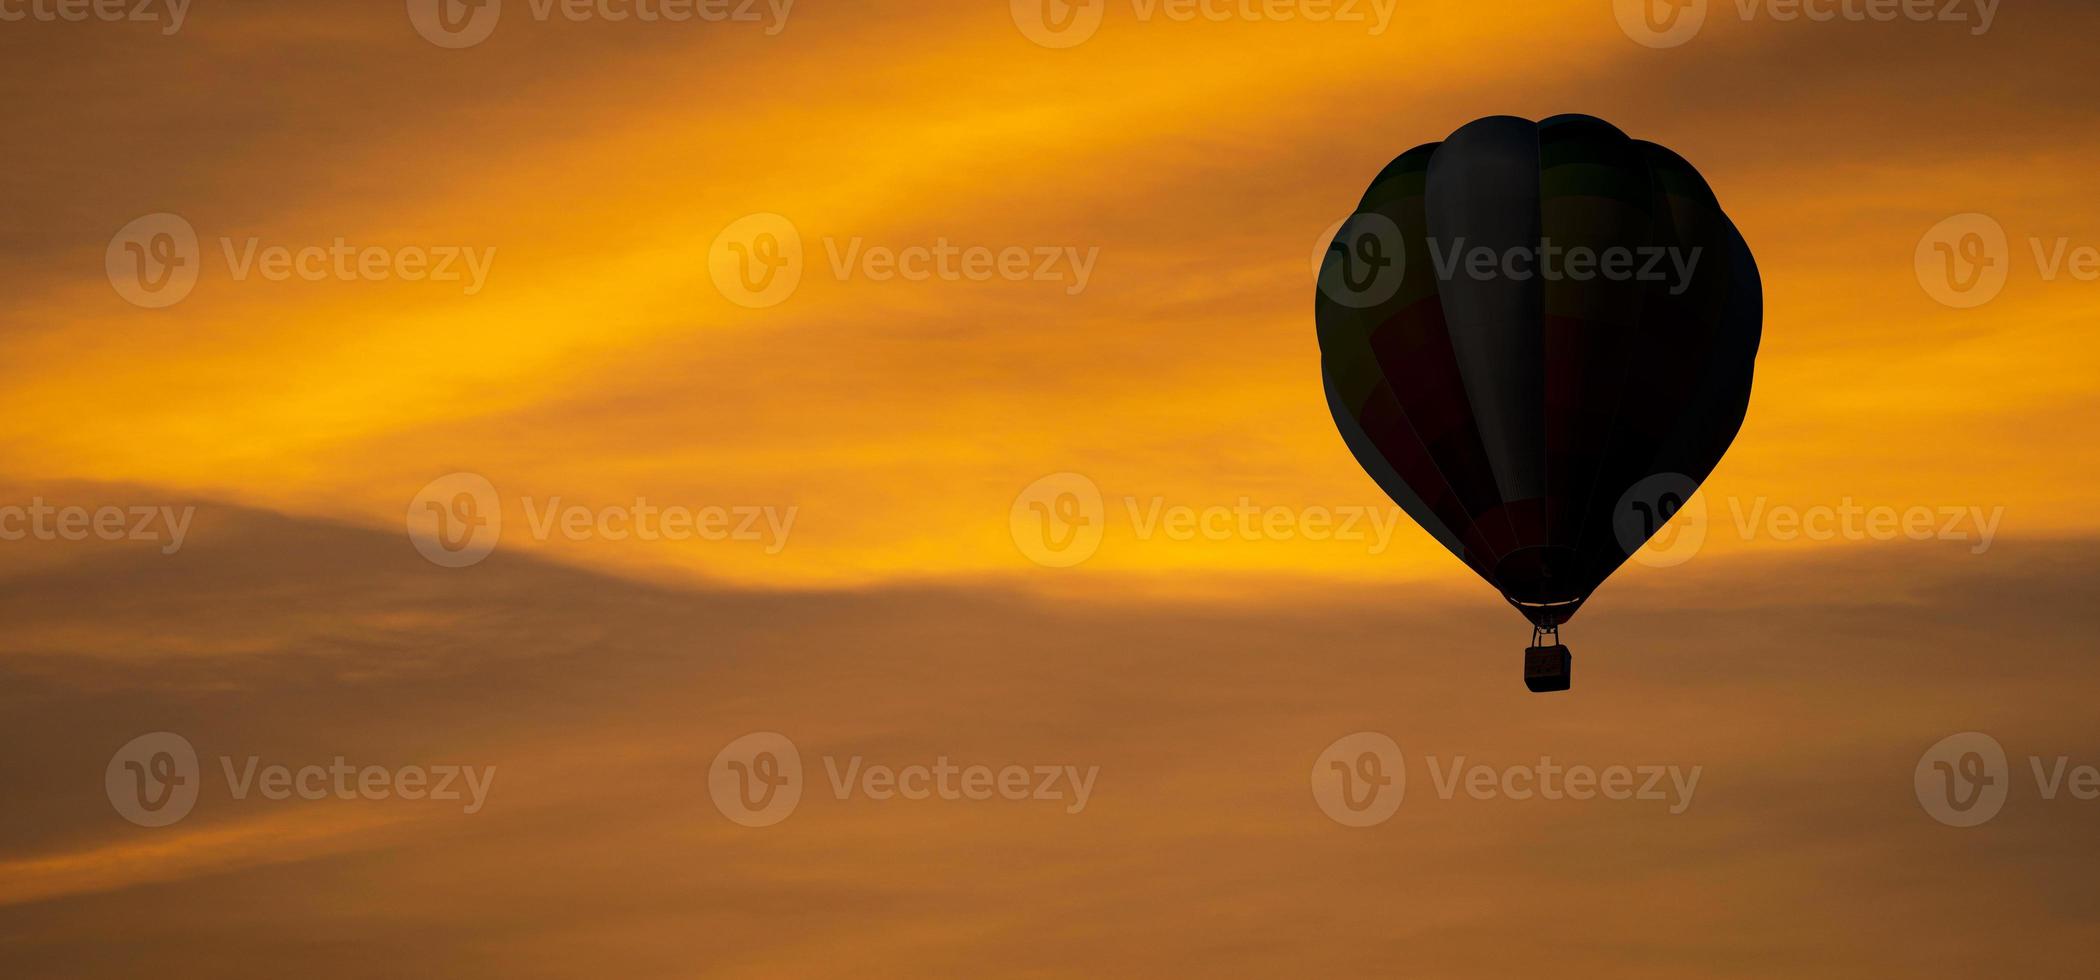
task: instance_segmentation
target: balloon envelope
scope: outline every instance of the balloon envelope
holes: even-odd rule
[[[1394,159],[1375,179],[1330,246],[1321,265],[1315,312],[1327,398],[1338,428],[1358,461],[1404,511],[1541,627],[1557,627],[1685,501],[1716,465],[1744,421],[1761,329],[1763,291],[1750,250],[1694,167],[1663,146],[1635,140],[1594,116],[1564,115],[1537,122],[1511,117],[1486,117]]]

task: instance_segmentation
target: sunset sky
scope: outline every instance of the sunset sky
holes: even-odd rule
[[[1612,1],[1357,0],[1363,22],[1307,17],[1320,3],[1212,3],[1213,19],[1142,0],[1095,0],[1098,28],[1045,45],[1034,0],[752,4],[755,22],[571,19],[510,0],[485,40],[449,49],[418,34],[421,3],[194,1],[171,22],[0,20],[8,157],[0,198],[0,506],[195,508],[179,550],[157,541],[0,540],[0,772],[0,975],[471,976],[1384,975],[2053,975],[2083,967],[2099,928],[2100,802],[2036,799],[2027,756],[2100,764],[2091,708],[2100,426],[2100,203],[2090,55],[2100,10],[2086,0],[1935,1],[1967,21],[1784,20],[1771,4],[1713,0],[1695,37],[1651,48]],[[1311,261],[1386,161],[1480,116],[1598,115],[1697,164],[1758,257],[1767,311],[1748,421],[1704,491],[1708,525],[1688,562],[1629,563],[1568,628],[1576,689],[1541,700],[1518,684],[1524,621],[1389,503],[1343,447],[1321,395]],[[368,800],[278,803],[228,798],[217,758],[470,764],[499,773],[485,811]],[[1099,766],[1084,813],[1028,802],[833,800],[818,758]],[[1693,804],[1439,799],[1423,760],[1703,766]],[[140,828],[113,812],[100,777],[121,745],[153,731],[182,733],[206,759],[202,802],[175,827]],[[1994,733],[2014,759],[2006,815],[1977,829],[1935,824],[1910,789],[1920,752],[1968,730]],[[1361,730],[1391,734],[1408,762],[1406,803],[1379,827],[1342,828],[1315,806],[1305,775],[1331,741]],[[810,774],[801,810],[776,828],[739,828],[708,801],[709,761],[751,731],[792,737]],[[449,474],[478,474],[501,501],[502,538],[486,561],[454,569],[421,558],[404,521]],[[268,277],[244,254],[348,246],[485,256],[481,280]],[[750,515],[756,540],[532,533],[550,508],[635,506]],[[137,219],[166,213],[195,231],[194,288],[157,309],[112,270]],[[1240,507],[1367,515],[1368,540],[1237,534],[1180,541],[1146,515]],[[2002,293],[1966,309],[1932,281],[1931,234],[1967,214],[2003,229]],[[1077,565],[1038,561],[1020,515],[1042,480],[1099,491],[1102,539]],[[905,281],[844,257],[932,247],[1024,252],[1028,275]],[[785,227],[800,239],[800,281],[770,304],[732,287],[749,229]],[[1800,535],[1785,514],[1925,509],[1936,534]]]

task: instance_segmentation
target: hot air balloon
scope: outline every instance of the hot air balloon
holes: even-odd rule
[[[1716,466],[1745,419],[1761,330],[1763,290],[1751,251],[1697,170],[1676,154],[1587,115],[1560,115],[1537,122],[1501,115],[1470,122],[1445,140],[1406,151],[1380,171],[1326,250],[1319,273],[1315,312],[1326,398],[1341,435],[1359,463],[1398,506],[1527,617],[1534,628],[1525,659],[1525,682],[1533,692],[1568,689],[1571,659],[1557,633],[1607,577],[1648,541]]]

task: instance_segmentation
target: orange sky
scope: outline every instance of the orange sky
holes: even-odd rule
[[[1973,724],[1978,691],[2035,699],[2034,748],[2087,746],[2050,679],[2090,616],[2008,598],[2034,555],[2084,586],[2100,428],[2100,283],[2077,276],[2077,249],[2100,247],[2089,51],[2100,13],[2083,0],[2006,3],[1981,35],[1962,24],[1786,21],[1721,0],[1682,47],[1636,45],[1606,0],[1387,3],[1391,24],[1172,18],[1142,0],[1111,0],[1095,35],[1061,50],[1032,42],[1003,0],[793,3],[783,24],[535,21],[530,0],[510,0],[488,40],[452,51],[421,39],[399,3],[197,1],[173,35],[152,24],[0,22],[9,160],[0,184],[0,501],[199,507],[180,553],[127,543],[1,542],[13,745],[74,739],[36,771],[0,861],[0,950],[49,975],[100,910],[127,922],[181,898],[228,902],[230,922],[282,930],[255,952],[317,957],[365,929],[432,952],[431,975],[572,975],[615,946],[612,975],[853,975],[856,957],[894,963],[891,974],[1030,972],[1026,945],[1065,943],[1040,974],[1363,972],[1417,950],[1431,975],[1472,973],[1464,956],[1604,875],[1622,895],[1658,888],[1728,905],[1641,899],[1587,921],[1604,931],[1660,915],[1704,937],[1681,945],[1618,934],[1572,952],[1599,971],[1673,976],[1716,949],[1745,977],[1801,966],[1925,974],[1974,949],[1958,935],[1897,959],[1845,955],[1835,929],[1779,906],[1837,875],[1840,912],[1903,895],[1923,922],[1983,912],[1922,899],[1914,861],[1958,864],[1979,894],[2016,894],[2051,837],[2026,823],[2000,840],[2024,862],[2006,871],[1925,835],[1914,802],[1783,763],[1822,747],[1869,770]],[[1430,631],[1424,647],[1511,647],[1522,623],[1384,498],[1348,455],[1321,400],[1309,260],[1388,158],[1486,114],[1594,113],[1697,164],[1755,251],[1766,283],[1766,326],[1748,422],[1706,489],[1709,525],[1692,562],[1624,568],[1579,622],[1627,653],[1576,684],[1583,711],[1517,700],[1508,656],[1380,659],[1390,631]],[[645,788],[691,778],[736,733],[774,728],[862,752],[1093,755],[1132,796],[1104,795],[1105,828],[961,813],[823,814],[749,852],[704,802]],[[1435,812],[1352,856],[1292,780],[1335,735],[1380,727],[1457,752],[1703,760],[1744,773],[1695,832],[1597,813]],[[423,812],[217,813],[158,838],[113,819],[91,778],[131,735],[179,725],[245,751],[477,754],[512,767],[523,802],[489,839]],[[229,258],[258,246],[456,247],[492,256],[484,283],[239,278]],[[777,543],[534,535],[531,518],[553,505],[628,505],[793,513]],[[1960,644],[2042,644],[2004,681],[1903,679],[1900,702],[1840,726],[1830,664],[1873,648],[1843,691],[1904,663],[1885,638],[1895,626],[1952,663]],[[416,557],[402,523],[433,479],[481,474],[503,502],[500,552],[484,569],[438,569]],[[128,303],[104,264],[120,228],[154,213],[179,214],[200,237],[195,289],[163,310]],[[1982,212],[2007,233],[2003,292],[1975,309],[1945,306],[1920,281],[1920,239],[1946,218]],[[898,281],[834,266],[840,252],[935,245],[1055,251],[1058,281]],[[1103,540],[1074,568],[1031,562],[1016,497],[1050,475],[1076,474],[1102,495]],[[1372,511],[1375,541],[1144,533],[1140,516],[1242,504],[1289,513]],[[740,304],[720,235],[750,214],[782,215],[802,241],[800,285],[774,306]],[[1743,516],[1847,507],[1970,514],[1964,540],[1808,540]],[[1700,626],[1679,604],[1763,631],[1731,642],[1746,661],[1784,647],[1779,666],[1683,673],[1652,631]],[[1965,591],[1961,629],[2023,617],[2019,641],[1925,631],[1935,589]],[[174,912],[132,950],[199,951],[228,936]],[[1364,864],[1451,890],[1396,926],[1392,882],[1364,879]],[[1825,848],[1779,870],[1749,861],[1777,825]],[[1654,832],[1673,863],[1652,876],[1580,852],[1638,857]],[[734,956],[695,958],[683,927],[751,941]],[[538,891],[527,852],[585,895]],[[1096,896],[1095,879],[1145,878],[1128,900]],[[1843,783],[1840,800],[1790,806],[1788,792]],[[971,865],[1046,899],[1007,902]],[[329,720],[330,737],[283,735],[302,714]],[[1881,920],[1852,927],[1893,951],[1900,930]],[[1902,833],[1837,832],[1890,811]],[[1489,976],[1555,952],[1519,944]],[[1152,936],[1130,922],[1164,906],[1173,922]],[[1325,877],[1366,905],[1322,906]],[[773,704],[737,686],[802,692]]]
[[[515,22],[478,47],[452,52],[421,43],[392,10],[290,14],[259,6],[197,12],[174,39],[53,24],[17,128],[21,197],[0,397],[0,446],[21,479],[137,483],[384,528],[430,478],[461,470],[485,474],[508,500],[799,507],[790,546],[771,556],[748,549],[510,539],[612,569],[682,568],[705,576],[783,585],[1013,571],[1004,518],[1015,493],[1048,472],[1085,473],[1109,497],[1187,505],[1365,506],[1381,499],[1341,448],[1317,396],[1305,266],[1319,237],[1390,155],[1483,114],[1588,111],[1678,148],[1703,168],[1757,252],[1768,284],[1766,336],[1751,419],[1708,492],[1792,505],[2004,506],[2007,535],[2089,530],[2076,475],[2091,471],[2092,282],[2040,279],[2025,239],[2095,245],[2081,99],[2063,82],[2083,9],[2063,4],[2003,14],[1983,38],[1931,25],[1785,24],[1718,16],[1685,48],[1637,46],[1593,3],[1410,6],[1382,36],[1349,24],[1144,21],[1118,6],[1088,42],[1064,51],[1029,44],[1000,5],[956,4],[885,16],[815,5],[792,10],[786,30]],[[1114,538],[1085,572],[1277,571],[1374,579],[1458,572],[1424,535],[1409,533],[1384,555],[1331,542],[1204,548]],[[1084,291],[1049,282],[840,281],[829,256],[853,243],[1074,248],[1096,254]],[[261,244],[494,249],[487,284],[234,280],[224,248]],[[114,295],[99,258],[118,227],[155,211],[184,215],[205,243],[200,285],[174,308],[141,311]],[[1916,241],[1942,217],[1991,213],[2010,233],[2017,265],[2002,296],[1978,310],[1944,308],[1917,285]],[[787,302],[755,311],[726,301],[707,274],[707,246],[740,215],[783,214],[806,238],[808,270]],[[90,74],[64,65],[97,50],[123,54]],[[140,83],[186,71],[181,88]]]

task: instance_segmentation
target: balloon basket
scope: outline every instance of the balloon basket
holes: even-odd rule
[[[1557,630],[1534,630],[1533,645],[1526,648],[1524,662],[1524,679],[1527,689],[1533,693],[1547,693],[1567,691],[1571,685],[1571,655],[1567,647],[1558,642]]]

